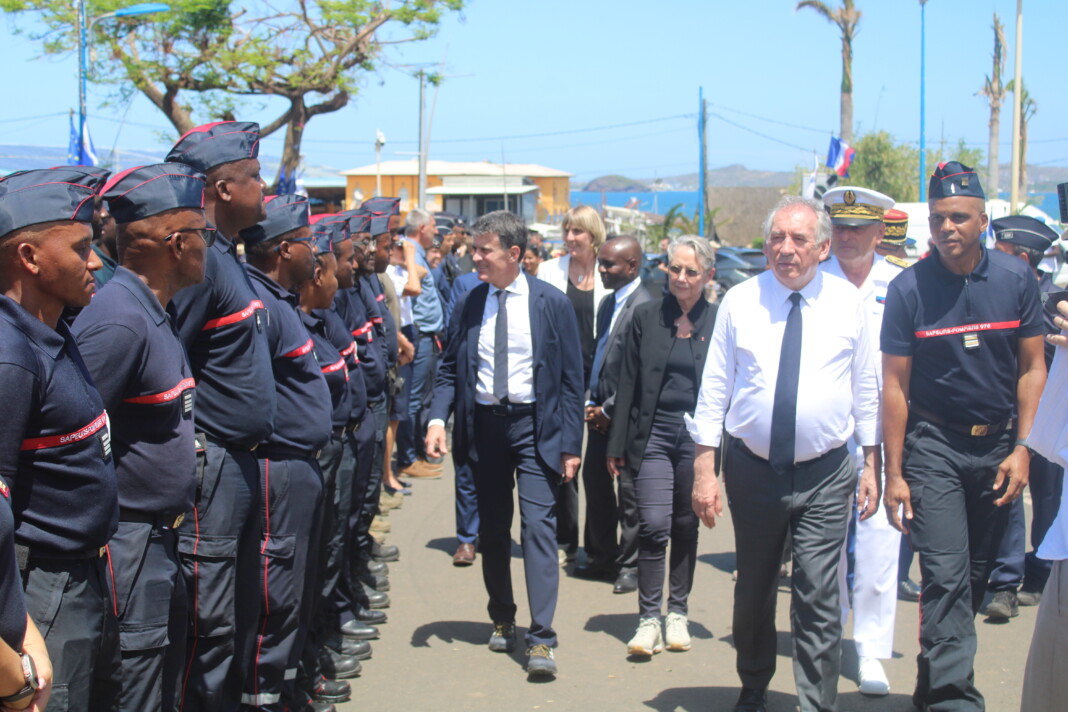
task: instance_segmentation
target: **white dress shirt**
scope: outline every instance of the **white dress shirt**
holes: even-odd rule
[[[623,308],[626,301],[641,284],[641,280],[636,278],[614,292],[614,311],[610,323],[608,333],[611,334],[615,327],[618,318]],[[595,325],[596,323],[596,315],[595,317]]]
[[[820,272],[800,292],[803,331],[796,420],[795,464],[808,461],[846,443],[852,434],[861,446],[877,445],[879,391],[864,305],[852,283]],[[769,270],[732,288],[721,301],[702,379],[698,403],[693,417],[686,417],[688,431],[696,444],[719,448],[723,427],[762,459],[769,456],[772,413],[782,342],[792,294]]]
[[[401,321],[400,327],[413,325],[412,302],[411,297],[402,296],[405,287],[408,281],[408,271],[403,265],[387,265],[386,272],[393,284],[398,298]]]
[[[530,316],[530,288],[525,275],[521,272],[515,280],[505,288],[508,331],[508,400],[512,403],[530,403],[535,401],[533,383],[533,349]],[[478,362],[475,402],[481,404],[495,404],[499,402],[493,394],[493,380],[496,322],[498,314],[498,289],[490,284],[481,323],[477,352]]]

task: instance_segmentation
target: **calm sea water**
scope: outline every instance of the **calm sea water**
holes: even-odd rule
[[[584,204],[599,208],[602,204],[615,207],[625,207],[633,198],[637,200],[636,209],[663,215],[675,205],[682,204],[684,215],[691,216],[695,214],[698,204],[698,191],[626,192],[611,192],[571,191],[571,205]],[[1049,193],[1035,193],[1029,196],[1030,201],[1036,203],[1039,208],[1056,220],[1059,215],[1058,197],[1054,191]],[[1000,197],[1008,199],[1008,193],[1002,193]]]

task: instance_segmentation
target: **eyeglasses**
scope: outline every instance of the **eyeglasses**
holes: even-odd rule
[[[164,237],[163,240],[165,242],[178,235],[185,234],[194,234],[202,238],[206,245],[210,247],[215,241],[218,230],[212,227],[205,227],[203,228],[191,228],[176,230]]]
[[[700,276],[702,272],[689,268],[683,269],[681,266],[673,264],[668,266],[668,271],[673,275],[678,276],[684,272],[689,279],[694,279]]]

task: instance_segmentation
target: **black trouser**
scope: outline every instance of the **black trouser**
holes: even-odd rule
[[[584,544],[589,563],[631,572],[637,569],[638,553],[638,513],[633,474],[622,474],[614,481],[607,468],[606,461],[607,436],[588,427],[585,456],[582,467],[582,479],[586,502],[586,520],[584,530]],[[619,526],[619,537],[615,536]],[[616,489],[618,484],[618,500]]]
[[[107,571],[107,559],[98,555],[80,559],[50,558],[31,553],[23,575],[27,612],[44,637],[53,669],[53,687],[47,710],[97,712],[118,709],[121,682],[118,632],[113,591]]]
[[[476,436],[471,451],[471,464],[476,486],[480,521],[479,537],[484,582],[489,596],[488,612],[492,621],[515,621],[516,610],[511,581],[511,527],[513,515],[513,489],[518,485],[521,522],[521,545],[531,623],[526,634],[526,645],[546,644],[555,647],[557,639],[552,623],[556,607],[559,579],[559,567],[555,550],[556,502],[560,474],[543,463],[536,452],[534,415],[494,415],[488,406],[477,406],[474,421]]]
[[[179,529],[179,552],[186,586],[190,619],[186,649],[187,667],[180,694],[180,709],[184,712],[231,710],[238,706],[246,672],[254,652],[262,584],[259,575],[260,519],[257,506],[260,499],[260,476],[255,457],[248,451],[231,450],[208,442],[205,453],[198,455],[199,478],[197,499],[192,517],[187,517]]]
[[[255,655],[246,678],[242,701],[246,708],[265,710],[283,710],[283,695],[291,696],[306,632],[303,602],[307,583],[314,578],[319,556],[312,550],[318,542],[319,528],[318,515],[321,507],[322,479],[317,461],[309,457],[301,457],[260,449],[259,464],[262,478],[260,510],[262,533],[259,579],[262,587],[260,594],[262,600]]]
[[[318,681],[321,674],[319,655],[329,635],[338,629],[338,621],[331,604],[336,598],[343,563],[345,531],[348,522],[340,516],[340,503],[338,483],[346,434],[342,432],[324,447],[318,458],[323,484],[323,494],[319,511],[320,534],[317,542],[313,542],[311,553],[318,561],[315,578],[304,591],[304,618],[310,622],[298,673],[298,684],[306,688]]]
[[[121,521],[108,546],[109,570],[113,580],[119,622],[122,686],[120,710],[132,712],[151,710],[172,710],[177,708],[177,692],[184,670],[184,649],[187,625],[186,592],[180,580],[180,564],[177,551],[177,532],[169,526],[175,520],[172,514],[155,523]]]
[[[785,474],[776,473],[765,460],[752,454],[740,441],[731,438],[725,457],[725,482],[736,542],[738,576],[735,586],[733,624],[738,673],[744,687],[766,689],[775,672],[777,641],[775,625],[776,598],[784,543],[788,534],[792,537],[793,564],[791,606],[795,680],[801,712],[832,712],[837,709],[837,690],[841,657],[841,628],[838,579],[839,554],[847,532],[856,481],[855,464],[844,445],[812,461],[799,464]]]
[[[984,710],[984,699],[975,686],[973,664],[977,645],[974,618],[980,607],[996,552],[1006,526],[1010,507],[995,507],[993,502],[1005,492],[992,489],[1000,463],[1010,454],[1016,434],[1010,430],[981,438],[960,434],[926,421],[909,418],[902,458],[903,475],[911,491],[913,518],[909,524],[911,545],[919,556],[922,578],[920,638],[917,683],[914,699],[937,711]]]
[[[1042,592],[1053,562],[1036,557],[1035,553],[1041,544],[1059,509],[1064,473],[1064,469],[1037,454],[1031,456],[1028,485],[1032,506],[1032,520],[1030,534],[1032,552],[1026,552],[1027,533],[1023,497],[1011,503],[1007,529],[999,547],[997,558],[987,587],[992,591],[1016,591],[1020,589],[1033,592]]]
[[[661,616],[667,546],[671,543],[667,611],[688,615],[688,597],[692,587],[697,554],[698,520],[692,505],[694,473],[694,446],[683,422],[655,417],[640,468],[634,477],[639,517],[638,571],[639,587],[639,611],[642,618]]]

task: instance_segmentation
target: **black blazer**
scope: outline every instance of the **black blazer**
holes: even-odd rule
[[[584,376],[577,321],[570,303],[561,291],[545,282],[524,275],[530,289],[529,306],[533,350],[536,452],[545,466],[556,472],[561,472],[561,455],[565,453],[580,455],[582,451]],[[474,437],[474,417],[478,364],[478,343],[489,284],[481,283],[469,292],[457,303],[450,325],[448,342],[436,376],[428,418],[446,420],[454,406],[453,454],[458,465],[467,461]]]
[[[654,414],[663,384],[668,357],[676,334],[675,320],[683,313],[673,295],[669,294],[662,299],[646,302],[636,308],[625,342],[624,355],[607,449],[607,456],[624,458],[628,469],[635,474],[640,467],[650,433]],[[695,371],[700,382],[712,334],[718,305],[709,303],[702,299],[691,310],[689,317],[694,327],[692,336],[696,360]]]
[[[652,299],[645,287],[639,284],[635,290],[625,301],[613,327],[607,338],[601,363],[598,385],[601,403],[605,416],[611,419],[613,415],[619,381],[624,355],[625,339],[636,308]],[[615,302],[615,293],[610,293],[603,298],[598,310],[598,339],[611,322],[606,306]]]

